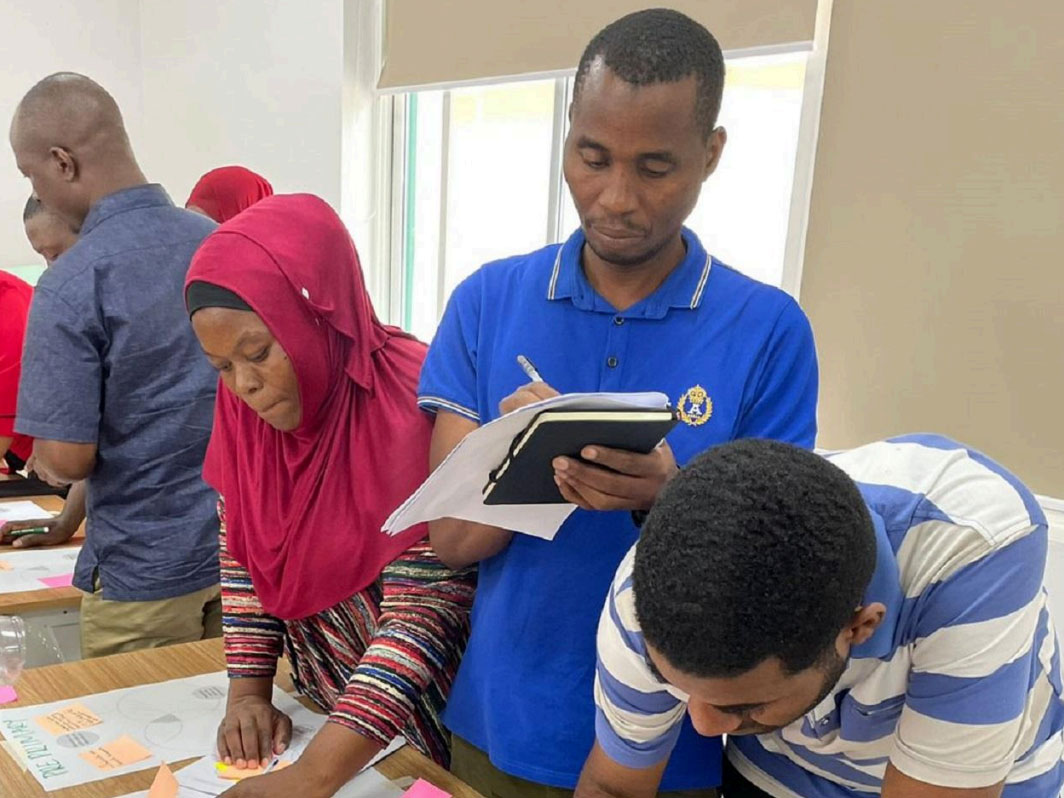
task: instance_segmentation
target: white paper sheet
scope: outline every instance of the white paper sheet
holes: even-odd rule
[[[203,755],[214,743],[217,727],[224,715],[228,683],[225,672],[205,675],[134,687],[44,704],[0,710],[0,732],[12,747],[21,748],[31,765],[31,772],[44,789],[50,791],[157,767],[163,761],[170,763]],[[111,770],[98,770],[78,755],[111,742],[127,735],[151,752],[151,757]],[[35,719],[73,706],[80,705],[96,715],[103,722],[67,734],[53,735]],[[305,708],[275,686],[273,692],[274,705],[289,715]]]
[[[54,514],[46,510],[35,502],[22,500],[23,501],[8,501],[0,502],[0,526],[7,522],[53,518]]]
[[[433,473],[386,521],[382,530],[395,535],[416,524],[448,517],[492,525],[550,540],[575,508],[573,504],[501,505],[485,505],[483,491],[489,472],[503,462],[513,440],[531,421],[536,414],[547,409],[594,410],[630,409],[660,409],[668,406],[668,397],[660,393],[590,393],[564,395],[523,407],[475,430],[459,443]]]
[[[397,798],[402,795],[403,790],[376,770],[368,769],[358,774],[335,794],[333,798]],[[214,798],[221,793],[209,793],[179,785],[176,798]],[[148,798],[148,790],[126,794],[120,798]],[[182,771],[175,774],[180,778]],[[232,786],[232,782],[228,782],[228,786]]]
[[[14,593],[45,589],[50,586],[41,580],[72,574],[80,551],[80,547],[17,549],[5,546],[0,548],[0,593]]]
[[[403,794],[403,790],[373,768],[363,771],[350,781],[335,794],[334,798],[396,798]]]
[[[217,760],[215,746],[211,744],[206,755],[175,774],[181,787],[196,790],[211,796],[218,795],[233,785],[234,781],[222,779],[217,773],[216,766]],[[278,759],[282,762],[294,762],[300,757],[312,738],[325,723],[327,715],[316,713],[300,705],[298,709],[288,713],[293,723],[293,735],[288,748]],[[384,749],[367,764],[368,768],[405,744],[404,738],[397,738],[389,746]]]

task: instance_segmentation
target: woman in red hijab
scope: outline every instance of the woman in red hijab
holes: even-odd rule
[[[397,735],[446,767],[448,740],[439,718],[466,640],[475,576],[443,567],[429,543],[424,525],[391,538],[379,531],[385,518],[426,478],[431,422],[417,407],[415,390],[426,346],[377,320],[364,284],[357,253],[343,223],[324,201],[309,195],[285,195],[264,200],[208,236],[194,257],[187,278],[186,297],[194,331],[221,381],[203,476],[220,493],[222,581],[225,645],[230,682],[227,715],[218,732],[219,756],[239,767],[257,767],[285,749],[292,723],[271,705],[271,683],[281,651],[287,652],[298,688],[331,715],[295,765],[240,784],[225,796],[329,797]]]
[[[274,194],[272,187],[265,178],[241,166],[226,166],[209,171],[201,177],[194,187],[185,205],[186,209],[195,211],[207,216],[217,222],[223,223],[260,201]]]

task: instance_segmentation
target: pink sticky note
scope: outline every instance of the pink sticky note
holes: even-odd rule
[[[403,794],[402,798],[451,798],[451,794],[420,778]]]
[[[73,574],[66,574],[64,575],[42,578],[38,580],[50,588],[68,587],[72,586]]]
[[[18,696],[13,686],[0,686],[0,705],[7,704],[18,700]]]

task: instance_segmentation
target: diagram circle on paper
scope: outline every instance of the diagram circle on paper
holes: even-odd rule
[[[59,745],[68,748],[80,748],[90,746],[100,741],[100,737],[97,733],[89,731],[76,731],[58,737],[56,741]]]

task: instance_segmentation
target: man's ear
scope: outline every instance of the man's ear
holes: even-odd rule
[[[713,174],[718,166],[725,146],[727,141],[727,133],[725,127],[716,127],[711,133],[706,145],[706,162],[703,177],[703,181]]]
[[[845,643],[845,650],[861,644],[870,639],[884,620],[886,613],[886,608],[884,604],[877,602],[857,608],[846,627],[841,631],[839,643]]]
[[[66,182],[73,182],[79,178],[79,165],[74,155],[67,149],[60,147],[52,147],[49,151],[50,159],[60,178]]]

